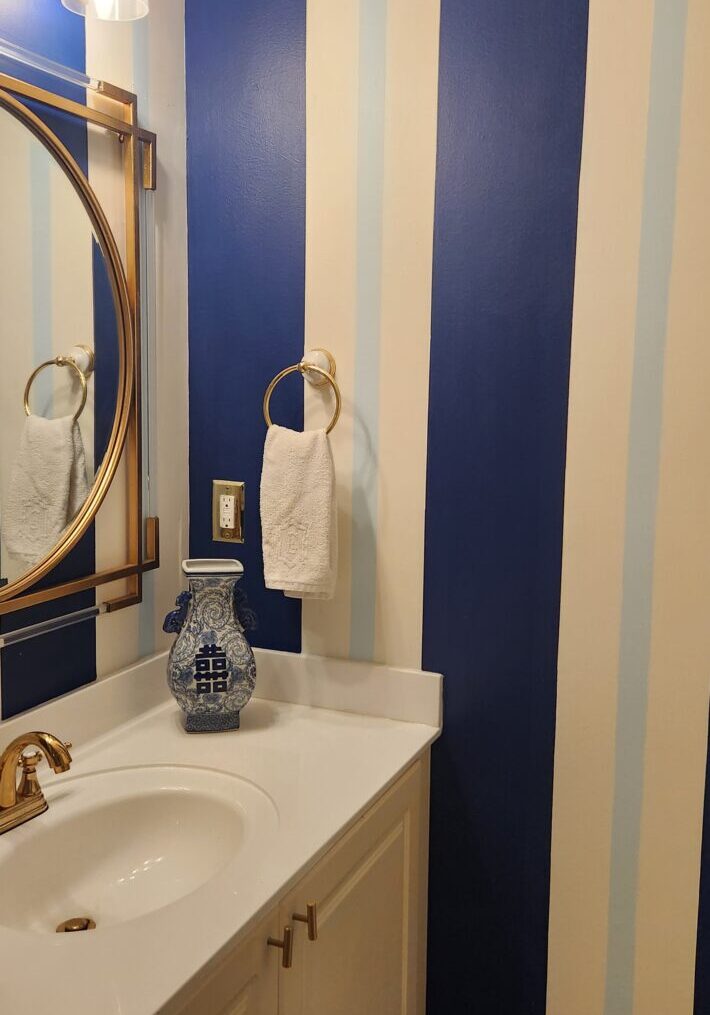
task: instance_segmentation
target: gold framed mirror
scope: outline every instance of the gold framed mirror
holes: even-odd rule
[[[24,388],[25,429],[21,430],[14,469],[7,483],[12,495],[0,518],[10,534],[0,544],[10,562],[20,561],[0,588],[0,615],[122,579],[126,585],[125,593],[102,604],[109,612],[142,601],[142,573],[159,565],[158,518],[143,518],[141,432],[140,189],[155,190],[155,135],[137,126],[137,97],[100,81],[89,106],[5,74],[0,74],[0,127],[11,140],[18,126],[57,170],[55,188],[68,185],[64,205],[74,200],[84,213],[93,245],[100,255],[91,261],[92,270],[105,273],[106,306],[110,302],[113,313],[109,329],[116,339],[105,364],[97,362],[94,348],[73,340],[70,352],[55,349],[44,361],[35,348],[28,380],[14,376],[22,371],[0,368],[0,372],[12,383],[12,412],[16,412],[14,387]],[[124,202],[124,258],[100,202],[73,154],[36,110],[41,108],[80,120],[112,136],[121,147]],[[120,462],[125,462],[127,502],[125,558],[114,566],[52,585],[52,573],[87,533],[114,480]],[[48,483],[39,484],[37,511],[41,515],[40,538],[26,539],[26,519],[34,503],[27,491],[23,452],[35,453],[39,447],[39,463],[48,472],[42,455],[63,455],[59,467],[60,511],[41,503]],[[102,370],[104,392],[109,375],[111,396],[101,408],[106,436],[91,468],[87,470],[81,418],[94,370]],[[56,418],[46,419],[39,404],[36,418],[32,406],[42,398],[32,385],[45,374],[60,375],[66,391],[49,393],[44,404],[61,403],[64,412]],[[67,442],[72,444],[73,457],[67,487],[73,495],[67,510],[63,481]],[[75,317],[70,335],[84,334]],[[76,458],[81,462],[80,483],[76,481]],[[60,266],[71,257],[54,254]],[[38,162],[35,150],[30,161]]]

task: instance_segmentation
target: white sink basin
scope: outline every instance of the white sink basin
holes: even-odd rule
[[[279,823],[276,809],[268,796],[252,784],[236,776],[202,768],[157,766],[119,769],[75,777],[53,777],[45,771],[44,786],[50,810],[0,837],[0,925],[23,931],[54,933],[59,923],[77,917],[88,917],[96,922],[96,930],[138,918],[180,900],[213,879],[232,861],[243,863],[246,877],[252,876],[260,854],[275,834]]]

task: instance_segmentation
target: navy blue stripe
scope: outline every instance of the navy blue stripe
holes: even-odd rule
[[[67,630],[62,630],[0,650],[0,666],[2,678],[2,715],[3,719],[91,681],[96,677],[96,646],[95,621],[90,621]],[[85,29],[83,20],[69,13],[55,0],[6,0],[0,6],[0,35],[12,42],[81,71],[85,70]],[[0,631],[7,631],[92,605],[95,601],[95,592],[91,591],[0,618]],[[88,143],[86,126],[79,121],[35,105],[34,109],[65,143],[84,171],[88,171]],[[95,569],[94,532],[93,525],[82,540],[43,584],[53,584],[90,573]],[[83,100],[82,89],[30,70],[20,72],[14,64],[9,72],[21,76],[73,98]],[[9,69],[8,61],[2,67]]]
[[[237,556],[245,562],[245,587],[261,622],[254,641],[261,646],[298,651],[301,643],[301,602],[264,588],[258,494],[265,431],[261,405],[265,387],[279,370],[298,361],[303,353],[305,270],[305,0],[212,0],[186,0],[186,32],[188,168],[190,435],[190,549],[193,556]],[[211,541],[211,485],[214,478],[246,481],[246,541],[243,547]],[[281,424],[297,427],[303,426],[303,381],[296,375],[282,382],[272,401],[272,417]]]
[[[710,735],[709,740],[706,775],[704,814],[704,826],[701,859],[701,873],[696,962],[695,996],[694,1015],[707,1015],[710,1011]]]
[[[588,12],[586,0],[442,0],[426,523],[423,666],[445,673],[445,729],[433,755],[428,1013],[479,1012],[489,1015],[541,1015],[545,1010],[553,767],[567,401]]]

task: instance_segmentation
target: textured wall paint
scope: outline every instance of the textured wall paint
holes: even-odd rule
[[[433,755],[429,969],[429,1015],[444,1015],[456,1009],[496,1015],[545,1012],[545,1000],[552,775],[566,414],[588,5],[580,0],[469,4],[466,0],[442,0],[425,565],[423,663],[445,673],[445,728]]]
[[[708,663],[710,640],[706,614],[709,544],[710,480],[706,452],[710,410],[706,396],[708,291],[706,178],[710,152],[707,118],[709,14],[706,4],[690,0],[684,57],[685,4],[638,2],[625,7],[599,0],[592,2],[571,371],[554,795],[548,1010],[550,1015],[618,1013],[625,1015],[689,1015],[692,1011],[703,795],[707,745]]]
[[[300,360],[303,348],[305,225],[305,0],[248,0],[238,4],[225,0],[206,5],[200,0],[186,0],[186,63],[189,82],[188,119],[190,374],[190,553],[200,557],[239,557],[245,565],[244,586],[260,619],[255,644],[298,652],[301,642],[301,602],[264,588],[258,494],[265,429],[261,406],[265,387],[279,370]],[[246,527],[243,547],[211,541],[212,479],[246,481]],[[282,423],[299,429],[303,418],[303,383],[298,376],[289,378],[272,397],[272,415]]]

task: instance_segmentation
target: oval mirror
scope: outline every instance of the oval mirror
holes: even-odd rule
[[[28,587],[52,569],[85,533],[110,483],[122,450],[131,392],[132,360],[130,339],[131,321],[123,267],[106,219],[76,160],[37,116],[6,93],[0,92],[0,435],[0,600]]]

